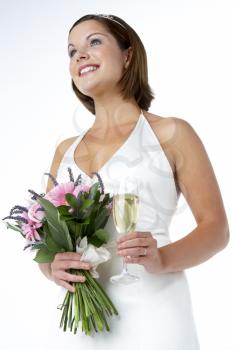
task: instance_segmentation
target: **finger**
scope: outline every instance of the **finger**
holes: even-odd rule
[[[60,279],[59,285],[60,285],[69,290],[69,291],[74,293],[75,291],[75,287],[74,287],[70,284],[65,281],[61,280]]]
[[[126,263],[134,263],[144,265],[146,262],[146,258],[144,257],[138,257],[128,256],[124,258]]]
[[[80,261],[70,260],[64,260],[60,261],[58,266],[57,267],[57,268],[66,270],[67,269],[73,268],[76,269],[81,269],[88,270],[92,267],[91,266],[89,263],[85,262],[78,260]]]
[[[59,279],[64,280],[70,282],[85,282],[86,279],[85,276],[80,275],[70,274],[66,272],[61,272],[59,275]]]
[[[145,232],[133,231],[135,232],[130,232],[125,234],[117,240],[117,243],[124,242],[124,241],[133,239],[138,238],[146,238],[150,235],[152,234],[149,232]]]
[[[81,256],[79,253],[75,252],[61,252],[63,253],[58,253],[55,255],[55,259],[53,260],[80,260]]]
[[[117,252],[118,255],[123,256],[135,256],[137,257],[141,255],[144,256],[145,252],[145,248],[141,247],[139,247],[135,248],[123,249]]]
[[[119,243],[118,244],[118,249],[126,248],[131,247],[136,247],[140,246],[145,247],[149,245],[150,241],[150,237],[145,237],[147,238],[136,238],[132,239]]]

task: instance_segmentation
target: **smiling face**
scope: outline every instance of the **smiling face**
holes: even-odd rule
[[[119,93],[117,84],[121,77],[125,66],[129,50],[130,49],[123,50],[120,48],[114,36],[108,32],[106,28],[100,23],[94,20],[88,20],[76,25],[71,31],[68,38],[68,51],[70,58],[69,70],[74,83],[79,90],[84,94],[93,98],[106,94],[109,95]]]

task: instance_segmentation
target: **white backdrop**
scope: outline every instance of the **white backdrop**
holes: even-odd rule
[[[47,177],[41,175],[48,170],[57,144],[64,138],[77,135],[80,130],[92,124],[93,118],[78,102],[71,88],[68,66],[67,43],[68,29],[80,16],[90,13],[116,14],[132,25],[142,39],[148,54],[150,84],[157,95],[149,111],[163,116],[173,116],[185,119],[191,124],[202,139],[214,168],[221,190],[230,225],[232,221],[231,213],[232,177],[232,133],[231,122],[233,110],[232,104],[233,58],[232,43],[233,21],[233,2],[225,0],[212,1],[204,0],[145,0],[137,4],[133,1],[118,0],[117,5],[101,0],[95,3],[90,0],[80,1],[74,0],[6,1],[0,0],[1,78],[0,82],[1,138],[1,218],[7,215],[12,205],[21,204],[28,198],[27,189],[32,188],[39,192],[43,190]],[[28,350],[50,349],[54,345],[58,349],[55,336],[58,325],[51,325],[50,312],[58,305],[57,286],[46,279],[39,270],[37,265],[32,259],[34,255],[23,251],[24,241],[15,232],[7,230],[1,222],[0,247],[1,288],[0,309],[0,348],[5,350],[17,348]],[[202,350],[233,350],[232,328],[233,322],[232,241],[228,247],[203,264],[186,270],[190,285],[195,317]],[[182,196],[179,203],[180,210],[174,218],[171,227],[171,240],[176,240],[190,232],[195,226],[195,221]]]

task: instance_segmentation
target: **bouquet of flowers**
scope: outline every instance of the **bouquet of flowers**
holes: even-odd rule
[[[110,329],[107,320],[107,316],[118,315],[118,312],[108,296],[96,279],[98,275],[96,268],[99,264],[110,259],[111,255],[103,245],[108,241],[108,232],[104,229],[112,209],[112,198],[108,193],[104,193],[104,186],[99,173],[93,173],[98,177],[98,181],[91,186],[83,183],[81,173],[75,182],[72,170],[68,168],[70,182],[59,184],[50,173],[46,173],[51,179],[55,185],[53,189],[45,194],[39,194],[32,190],[27,190],[32,194],[31,203],[28,207],[17,205],[12,208],[9,215],[2,220],[13,219],[16,224],[6,223],[8,228],[19,232],[27,240],[24,249],[36,250],[35,261],[39,263],[47,263],[52,262],[56,253],[68,251],[82,253],[81,260],[88,262],[93,266],[90,270],[81,270],[70,269],[71,273],[85,276],[85,283],[71,282],[75,289],[74,293],[67,290],[64,300],[60,308],[62,312],[60,326],[65,332],[67,327],[76,334],[80,320],[82,325],[82,330],[86,335],[90,335],[93,329],[97,332]]]

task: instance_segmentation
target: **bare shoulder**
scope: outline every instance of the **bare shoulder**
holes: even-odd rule
[[[202,142],[197,133],[192,126],[187,120],[181,118],[175,117],[164,117],[153,114],[147,112],[146,115],[147,119],[157,136],[159,140],[162,147],[167,150],[174,163],[176,163],[176,157],[178,153],[182,150],[187,154],[189,150],[193,149],[194,146],[199,147],[203,146]]]
[[[57,176],[57,172],[63,157],[65,153],[75,140],[78,137],[76,136],[74,137],[72,137],[65,139],[59,143],[57,147],[56,148],[52,161],[50,169],[50,173],[55,177]],[[47,187],[46,192],[47,192],[52,189],[53,185],[53,184],[49,178],[48,180]]]
[[[182,135],[183,135],[183,131],[186,130],[186,133],[190,133],[194,132],[194,131],[189,123],[185,120],[181,118],[174,117],[168,116],[170,117],[164,117],[157,115],[151,113],[145,112],[145,115],[152,128],[153,128],[162,144],[165,146],[170,146],[178,141],[178,137]]]
[[[175,161],[174,142],[176,135],[176,121],[171,117],[164,117],[147,112],[144,112],[144,114],[159,141],[170,164],[174,174],[175,176]]]
[[[227,221],[223,203],[220,190],[214,170],[204,145],[198,134],[187,120],[175,117],[165,117],[165,118],[150,114],[147,119],[151,124],[151,126],[156,133],[167,156],[173,164],[175,173],[175,179],[180,190],[186,199],[197,223],[204,221],[213,221],[222,226],[227,227]]]
[[[172,149],[175,157],[176,165],[180,165],[177,163],[181,163],[179,157],[188,158],[192,161],[195,157],[199,157],[203,156],[207,157],[207,153],[204,145],[201,139],[196,131],[190,123],[186,120],[181,118],[173,117],[168,117],[167,120],[168,127],[168,131],[170,138],[170,144],[172,145]]]
[[[146,112],[145,116],[157,137],[171,167],[178,192],[184,192],[184,183],[187,181],[184,178],[191,169],[186,169],[188,165],[192,166],[195,162],[195,158],[208,158],[204,147],[198,135],[189,122],[184,119],[170,116],[168,117],[164,117]],[[200,168],[201,163],[199,163]]]
[[[61,159],[64,155],[67,150],[75,140],[76,140],[77,136],[73,136],[75,137],[72,137],[62,140],[58,145],[55,151],[54,157],[55,156],[58,158],[56,159]]]
[[[180,119],[178,118],[168,117],[164,117],[151,113],[145,112],[144,115],[146,116],[147,120],[156,133],[159,139],[161,144],[167,145],[169,144],[169,140],[173,140],[176,126],[176,119]]]

